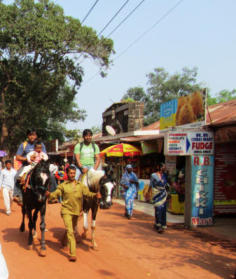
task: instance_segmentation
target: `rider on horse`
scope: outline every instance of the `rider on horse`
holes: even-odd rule
[[[21,143],[17,151],[16,156],[16,160],[20,161],[23,165],[21,169],[19,169],[16,178],[18,177],[18,179],[14,188],[13,199],[16,202],[21,205],[22,203],[22,196],[21,185],[19,179],[20,178],[22,177],[23,173],[30,171],[35,164],[29,165],[32,161],[33,160],[38,162],[42,159],[47,160],[46,149],[44,144],[42,143],[38,144],[36,149],[35,144],[37,140],[38,135],[35,129],[28,129],[27,132],[27,141]],[[31,151],[36,153],[31,153],[31,156],[27,158]],[[20,181],[23,182],[24,185],[24,181]],[[32,157],[37,156],[34,158]],[[41,145],[41,147],[38,146]]]
[[[99,157],[100,151],[98,145],[93,142],[92,141],[93,132],[89,129],[85,129],[83,132],[83,137],[84,141],[75,145],[74,152],[75,157],[76,161],[76,164],[80,170],[81,173],[83,174],[87,173],[89,169],[94,168],[92,169],[97,170],[99,166],[100,162],[100,155]],[[78,179],[78,175],[76,178]]]

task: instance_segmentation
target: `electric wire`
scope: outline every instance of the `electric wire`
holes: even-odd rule
[[[130,0],[127,0],[115,14],[103,28],[99,33],[98,35],[99,37],[110,24],[121,11],[127,4]]]
[[[124,50],[118,55],[113,59],[116,60],[123,55],[135,44],[140,40],[153,29],[160,23],[170,14],[185,0],[180,0],[171,8],[161,17],[149,28],[145,31],[135,40]]]
[[[119,58],[125,54],[129,49],[139,41],[155,27],[159,24],[169,15],[185,0],[180,0],[172,7],[162,16],[149,28],[145,31],[135,40],[124,50],[118,55],[114,57],[113,61],[117,60]],[[99,70],[98,72],[89,78],[89,79],[85,81],[85,84],[81,86],[81,87],[87,84],[97,76],[100,72]]]
[[[99,1],[100,0],[96,0],[95,2],[89,10],[88,12],[81,22],[82,25],[86,19],[87,19],[89,15],[95,7],[96,5]]]
[[[142,0],[127,16],[110,32],[107,36],[108,37],[110,37],[123,23],[137,10],[145,0]]]

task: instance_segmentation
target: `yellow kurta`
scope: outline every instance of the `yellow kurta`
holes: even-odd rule
[[[62,182],[64,183],[59,184],[57,188],[54,192],[50,193],[49,200],[56,199],[54,198],[62,197],[61,212],[62,215],[67,214],[75,215],[79,215],[82,209],[83,196],[93,197],[97,195],[96,194],[89,191],[88,187],[87,187],[83,184],[80,182],[76,181],[76,183],[74,186],[73,182],[69,181]]]

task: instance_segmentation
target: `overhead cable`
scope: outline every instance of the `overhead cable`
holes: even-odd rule
[[[107,36],[108,37],[109,37],[123,24],[138,8],[145,0],[142,0],[128,15],[111,31]]]
[[[140,40],[154,28],[160,23],[171,13],[185,0],[180,0],[161,17],[149,28],[145,31],[135,40],[123,51],[118,55],[114,58],[114,60],[118,59],[120,57],[125,53],[135,44]]]
[[[89,10],[85,17],[84,18],[81,22],[82,25],[92,11],[95,7],[96,5],[99,1],[100,0],[96,0],[95,2]]]
[[[162,16],[149,28],[145,31],[135,40],[123,51],[118,55],[116,56],[115,57],[113,61],[117,60],[119,58],[123,55],[134,45],[140,40],[147,34],[155,27],[160,23],[169,15],[185,0],[180,0]],[[85,81],[85,85],[87,84],[97,76],[100,72],[101,71],[98,71],[91,77],[89,79]],[[83,83],[82,86],[84,86]]]
[[[103,28],[99,33],[98,35],[99,37],[110,24],[121,11],[126,5],[130,0],[127,0],[115,14],[110,20]]]

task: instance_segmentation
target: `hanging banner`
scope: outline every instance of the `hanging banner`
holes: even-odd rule
[[[174,155],[172,156],[179,155],[213,155],[214,153],[214,137],[212,132],[178,132],[170,133],[170,132],[166,134],[165,139],[165,152],[164,150],[165,155]]]
[[[191,180],[192,194],[191,222],[192,226],[203,226],[212,225],[213,207],[213,187],[214,165],[214,156],[192,156],[191,160],[192,174]]]
[[[168,102],[161,104],[160,111],[160,130],[168,129],[172,127],[181,126],[193,128],[194,127],[199,127],[205,124],[205,113],[206,95],[205,90],[201,91],[197,91],[193,93],[186,96],[183,96],[177,99],[174,99]]]

